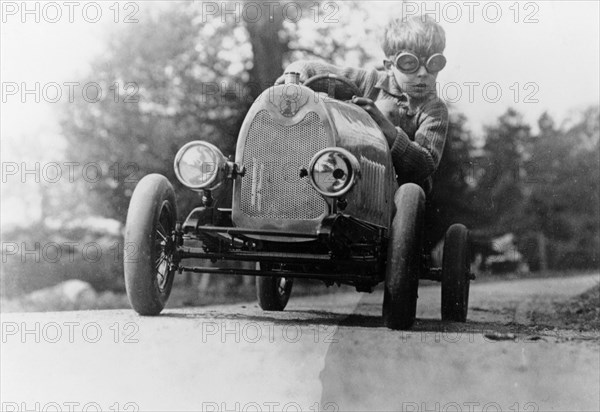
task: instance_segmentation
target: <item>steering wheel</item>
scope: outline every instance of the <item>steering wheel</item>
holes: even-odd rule
[[[354,96],[361,96],[361,92],[354,83],[347,79],[331,73],[329,74],[323,74],[314,76],[308,79],[304,82],[304,86],[308,87],[314,91],[319,92],[326,92],[330,98],[341,100],[349,100]]]

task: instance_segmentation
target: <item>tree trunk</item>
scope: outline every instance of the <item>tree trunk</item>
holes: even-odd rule
[[[538,243],[540,263],[540,271],[543,272],[547,271],[548,267],[548,263],[546,249],[546,238],[543,232],[538,232]]]
[[[249,83],[250,89],[250,95],[255,99],[263,91],[272,85],[281,74],[283,67],[283,56],[287,49],[287,44],[279,40],[279,34],[283,27],[283,22],[282,5],[277,6],[272,14],[273,19],[270,19],[268,2],[259,2],[262,8],[262,17],[255,22],[245,21],[245,26],[248,31],[253,53],[253,66],[249,73],[250,75]]]

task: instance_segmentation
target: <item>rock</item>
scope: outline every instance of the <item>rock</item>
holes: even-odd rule
[[[505,341],[509,340],[513,341],[516,340],[516,335],[512,333],[504,333],[495,332],[491,333],[485,333],[484,336],[485,338],[496,341]]]
[[[95,306],[97,295],[95,291],[89,283],[79,280],[72,279],[58,284],[52,287],[38,290],[26,295],[23,299],[25,304],[32,305],[38,310],[71,310],[91,308]]]

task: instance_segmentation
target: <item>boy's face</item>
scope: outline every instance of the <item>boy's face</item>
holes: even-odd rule
[[[430,74],[422,63],[414,73],[407,73],[400,70],[394,63],[395,59],[393,57],[392,60],[385,60],[384,63],[386,69],[389,75],[393,77],[399,87],[412,98],[418,100],[422,100],[432,94],[435,94],[436,88],[436,81],[438,72],[431,73]],[[416,56],[422,58],[426,61],[429,56]]]

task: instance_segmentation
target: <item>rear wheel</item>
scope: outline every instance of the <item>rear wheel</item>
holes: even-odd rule
[[[454,224],[448,230],[445,237],[443,254],[442,277],[442,320],[465,322],[467,317],[470,282],[470,251],[468,231],[464,225],[458,224]]]
[[[256,278],[256,289],[259,306],[264,310],[269,311],[283,311],[289,300],[293,284],[293,279],[284,277],[258,276]],[[259,262],[260,268],[268,270],[272,270],[272,265]]]
[[[383,321],[385,326],[391,329],[409,329],[414,323],[416,315],[417,296],[420,265],[422,220],[425,201],[425,196],[423,190],[415,184],[405,184],[398,189],[395,196],[396,213],[393,220],[388,246],[383,308]]]
[[[156,174],[151,174],[143,178],[136,187],[129,206],[126,224],[125,237],[124,269],[126,289],[130,304],[137,313],[150,316],[157,315],[162,311],[171,292],[175,271],[173,263],[173,258],[176,246],[173,237],[177,216],[174,188],[164,176]]]

